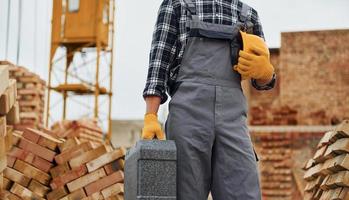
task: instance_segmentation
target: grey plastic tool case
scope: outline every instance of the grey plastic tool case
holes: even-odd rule
[[[176,163],[177,157],[175,141],[168,141],[151,140],[147,141],[144,140],[137,142],[137,144],[127,152],[125,162],[125,200],[176,200]]]

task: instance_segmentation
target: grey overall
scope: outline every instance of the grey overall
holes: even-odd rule
[[[177,200],[207,200],[210,190],[214,200],[260,200],[261,196],[257,166],[256,156],[252,145],[247,126],[247,103],[241,88],[241,76],[232,69],[232,59],[231,44],[239,33],[239,27],[202,22],[195,13],[195,4],[188,0],[187,4],[192,14],[189,26],[191,31],[178,75],[177,80],[180,84],[169,104],[169,114],[166,124],[166,131],[167,139],[176,141],[178,154]],[[236,55],[233,59],[237,59]]]

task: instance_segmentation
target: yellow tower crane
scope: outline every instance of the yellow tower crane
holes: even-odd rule
[[[82,117],[93,117],[99,120],[106,133],[106,140],[110,142],[111,136],[111,117],[112,97],[113,53],[115,0],[53,0],[52,30],[50,60],[48,84],[48,94],[46,110],[46,126],[53,122],[61,119],[65,120],[71,115]],[[72,106],[67,102],[78,104],[80,106]],[[58,109],[60,104],[63,109]],[[61,117],[56,116],[61,112]]]

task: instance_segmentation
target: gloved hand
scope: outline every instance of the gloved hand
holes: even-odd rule
[[[238,65],[234,65],[234,70],[238,71],[242,76],[242,79],[250,78],[259,79],[265,79],[265,80],[269,79],[273,76],[274,70],[274,68],[270,62],[269,57],[270,57],[268,52],[266,52],[262,49],[256,46],[252,46],[252,49],[251,49],[253,53],[248,53],[244,51],[240,51],[239,54]]]
[[[146,114],[144,118],[144,126],[142,132],[142,139],[151,140],[155,138],[155,137],[160,140],[165,140],[165,136],[164,133],[161,129],[160,123],[158,121],[157,116],[158,115],[154,114],[149,113],[151,114]]]

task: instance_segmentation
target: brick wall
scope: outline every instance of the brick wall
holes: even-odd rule
[[[349,30],[331,30],[327,31],[294,32],[282,33],[282,39],[280,51],[275,50],[271,52],[271,56],[272,62],[276,68],[278,79],[276,88],[271,91],[263,92],[259,92],[250,88],[249,104],[251,108],[256,107],[260,107],[264,109],[272,109],[287,106],[298,111],[297,120],[299,125],[321,125],[336,124],[345,118],[349,118],[349,42],[344,42],[349,40]]]
[[[349,43],[344,41],[349,41],[349,30],[339,30],[335,31],[301,32],[293,33],[283,33],[280,60],[282,68],[279,75],[282,77],[280,94],[282,103],[299,109],[299,122],[302,124],[329,124],[331,120],[342,119],[349,115]]]

